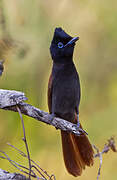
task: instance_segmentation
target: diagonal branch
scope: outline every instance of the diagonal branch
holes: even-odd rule
[[[21,113],[23,113],[23,114],[31,117],[35,119],[50,125],[54,126],[55,128],[74,133],[76,135],[81,135],[82,133],[82,129],[78,129],[76,124],[71,123],[63,119],[58,118],[54,118],[52,122],[50,122],[50,115],[48,113],[41,110],[31,105],[24,102],[24,101],[28,99],[26,98],[24,93],[18,91],[10,90],[6,90],[0,89],[0,109],[8,110],[17,112],[17,104],[20,109]]]

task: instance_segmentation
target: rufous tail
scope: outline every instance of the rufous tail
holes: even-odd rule
[[[66,168],[70,174],[72,174],[74,176],[80,176],[82,172],[83,168],[84,170],[86,165],[89,166],[93,165],[93,153],[94,155],[93,149],[86,135],[87,134],[85,134],[78,136],[74,135],[73,133],[69,133],[64,131],[61,131],[62,142],[63,152],[64,160]]]

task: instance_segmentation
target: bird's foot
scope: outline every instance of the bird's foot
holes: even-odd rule
[[[83,134],[84,132],[87,136],[88,134],[88,133],[80,127],[79,114],[77,116],[77,125],[76,129],[82,133]]]
[[[49,123],[50,125],[55,117],[55,114],[53,113],[51,114],[49,114],[49,119],[48,117],[49,121]],[[55,126],[56,130],[58,130],[57,126],[56,128]]]
[[[49,119],[49,124],[51,124],[55,116],[55,114],[53,113],[51,114],[49,114],[49,116],[48,121]]]

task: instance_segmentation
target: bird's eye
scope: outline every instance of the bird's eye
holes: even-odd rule
[[[62,42],[59,42],[58,44],[58,48],[63,48],[64,46]]]

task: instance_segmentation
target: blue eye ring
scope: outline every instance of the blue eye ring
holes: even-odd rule
[[[58,48],[60,48],[60,49],[64,47],[64,44],[61,42],[58,43]]]

